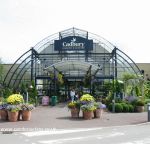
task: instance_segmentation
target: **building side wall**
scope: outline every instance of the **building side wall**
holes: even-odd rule
[[[144,75],[145,79],[149,79],[150,81],[150,63],[136,63],[137,65],[140,69],[140,70],[144,70]]]

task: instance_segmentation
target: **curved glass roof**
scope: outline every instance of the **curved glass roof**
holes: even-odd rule
[[[54,72],[54,68],[61,73],[67,77],[85,77],[90,70],[91,75],[98,77],[103,77],[104,79],[107,77],[116,75],[119,80],[124,72],[128,72],[137,74],[141,74],[139,69],[131,58],[129,57],[123,52],[108,41],[101,37],[84,30],[82,30],[75,28],[71,28],[66,30],[56,33],[47,37],[34,46],[33,48],[26,52],[21,56],[16,61],[10,69],[5,78],[4,83],[9,86],[18,86],[21,81],[30,81],[38,76],[46,76],[49,72]],[[83,50],[79,50],[69,51],[68,50],[62,51],[56,51],[54,48],[54,41],[69,37],[70,36],[77,36],[91,40],[93,40],[93,49],[87,52]]]
[[[115,46],[105,39],[95,34],[91,33],[87,31],[76,28],[74,28],[74,27],[60,32],[58,33],[56,33],[47,37],[34,46],[34,49],[38,52],[40,53],[41,52],[46,48],[50,46],[50,45],[54,43],[54,40],[59,40],[60,38],[64,38],[70,36],[79,36],[85,38],[93,39],[94,43],[96,43],[101,47],[103,47],[106,51],[111,52],[114,48]]]

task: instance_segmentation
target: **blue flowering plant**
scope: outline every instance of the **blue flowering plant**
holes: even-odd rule
[[[95,102],[94,105],[96,108],[97,109],[105,109],[106,107],[106,105],[101,103],[102,102]]]
[[[23,103],[22,105],[21,103],[21,110],[26,111],[24,110],[29,111],[30,111],[36,108],[33,106],[35,105],[27,103]]]
[[[86,105],[82,105],[81,108],[82,111],[92,111],[96,110],[96,107],[92,104],[84,104]]]
[[[5,110],[8,104],[4,103],[1,102],[0,105],[0,110]]]
[[[6,109],[11,112],[16,112],[21,110],[21,106],[19,105],[14,105],[8,104],[10,105],[7,105]]]

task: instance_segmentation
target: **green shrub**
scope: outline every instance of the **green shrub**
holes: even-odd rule
[[[123,111],[123,105],[122,107],[121,103],[115,103],[115,112],[118,112],[116,113],[121,112]],[[108,106],[108,110],[112,112],[113,108],[112,109],[113,105],[111,102]]]
[[[108,110],[112,112],[112,106],[113,106],[111,102],[108,106]]]
[[[135,100],[131,102],[131,105],[136,106],[137,100]]]
[[[150,99],[145,99],[145,104],[146,104],[150,103]]]
[[[145,103],[143,102],[145,101],[139,100],[136,102],[136,106],[144,106]]]
[[[119,103],[115,103],[115,112],[118,112],[116,113],[121,112],[123,111],[123,106]]]
[[[129,105],[125,103],[121,103],[121,104],[123,108],[122,112],[129,112]]]
[[[120,98],[116,98],[115,101],[117,103],[122,103],[122,99]]]
[[[134,112],[134,108],[135,109],[133,105],[129,104],[128,103],[129,111],[130,112]]]

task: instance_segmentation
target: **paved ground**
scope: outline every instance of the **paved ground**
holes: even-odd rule
[[[5,128],[19,128],[24,129],[28,128],[40,130],[40,128],[58,129],[62,129],[81,128],[87,128],[104,127],[115,126],[128,125],[139,124],[147,122],[147,112],[139,113],[112,113],[104,112],[101,118],[100,119],[84,120],[82,117],[82,112],[80,112],[80,117],[79,119],[75,119],[71,118],[71,116],[70,112],[67,107],[66,104],[57,104],[59,105],[53,107],[51,106],[40,106],[36,107],[36,109],[32,111],[32,117],[30,121],[24,121],[12,122],[4,121],[0,120],[0,129]]]

